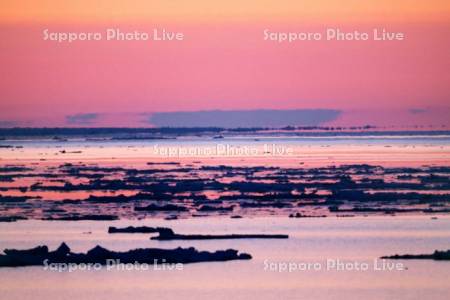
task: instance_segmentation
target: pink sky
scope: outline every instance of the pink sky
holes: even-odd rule
[[[128,20],[117,23],[99,22],[62,22],[58,20],[11,21],[0,23],[0,62],[1,66],[0,97],[0,123],[33,126],[65,126],[67,114],[96,113],[105,116],[99,125],[118,126],[143,126],[137,114],[155,112],[208,110],[329,108],[345,111],[337,123],[367,123],[407,125],[417,122],[424,124],[449,124],[447,116],[450,92],[449,57],[450,27],[447,21],[438,20],[366,22],[302,22],[295,20],[235,20],[231,22],[204,20],[190,20],[185,22],[166,20],[155,23],[140,20],[135,22]],[[337,27],[350,30],[370,31],[376,27],[406,33],[406,41],[376,42],[343,42],[317,41],[280,44],[263,40],[263,30],[280,31],[323,31],[326,27]],[[51,31],[102,31],[108,27],[146,31],[158,28],[184,32],[185,41],[169,42],[136,41],[132,42],[91,41],[60,44],[42,40],[42,30],[47,28]],[[412,109],[424,109],[422,115],[408,113]]]

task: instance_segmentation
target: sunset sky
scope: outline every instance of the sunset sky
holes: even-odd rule
[[[326,124],[362,125],[450,125],[450,56],[450,1],[388,0],[224,1],[130,1],[8,1],[0,0],[0,127],[21,126],[155,126],[151,116],[156,113],[220,110],[231,111],[274,109],[287,110],[326,109],[340,112]],[[263,30],[293,32],[303,31],[322,32],[328,27],[371,32],[373,28],[406,33],[405,41],[309,41],[289,43],[263,41]],[[90,41],[67,43],[44,41],[42,32],[45,28],[52,32],[103,32],[107,28],[151,32],[154,28],[185,33],[184,41]]]

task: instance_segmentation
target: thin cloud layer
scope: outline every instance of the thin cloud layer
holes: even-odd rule
[[[152,125],[159,127],[207,127],[211,126],[228,128],[245,127],[279,127],[292,125],[303,126],[314,126],[319,125],[336,120],[341,113],[339,110],[327,109],[299,109],[297,110],[241,110],[225,111],[219,110],[184,112],[162,112],[153,114],[149,120]]]
[[[66,122],[70,125],[94,125],[99,116],[97,113],[85,113],[83,114],[78,114],[70,115],[66,116]]]

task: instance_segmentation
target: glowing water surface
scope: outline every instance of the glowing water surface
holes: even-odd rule
[[[42,267],[0,268],[0,294],[2,299],[221,299],[433,299],[446,299],[450,293],[450,262],[425,260],[421,261],[415,260],[401,261],[407,269],[402,271],[376,271],[371,267],[366,271],[349,271],[325,270],[326,259],[373,264],[373,260],[383,255],[399,253],[430,253],[436,249],[450,249],[450,216],[439,216],[437,220],[424,216],[375,217],[293,219],[273,217],[236,219],[224,218],[198,218],[170,221],[158,220],[99,222],[86,221],[74,222],[24,221],[0,224],[0,248],[27,248],[46,243],[53,250],[62,241],[66,241],[73,251],[85,251],[98,244],[113,250],[125,250],[141,247],[175,248],[192,246],[202,250],[213,250],[231,248],[252,254],[252,260],[185,265],[182,271],[122,271],[116,270],[60,272],[44,271]],[[108,234],[106,228],[111,225],[116,226],[140,225],[167,226],[181,233],[287,233],[291,237],[286,240],[241,240],[177,241],[162,242],[149,240],[149,234]],[[277,272],[265,270],[265,262],[321,263],[324,267],[318,271]]]

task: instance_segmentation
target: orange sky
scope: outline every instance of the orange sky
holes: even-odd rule
[[[371,119],[378,124],[405,123],[412,124],[416,121],[440,124],[449,122],[442,112],[449,108],[450,62],[448,51],[450,44],[450,2],[441,0],[421,1],[417,0],[375,1],[348,0],[264,1],[149,1],[0,1],[0,77],[0,126],[64,126],[68,115],[93,113],[106,116],[102,125],[143,126],[140,114],[163,111],[224,109],[278,109],[327,108],[345,111],[343,122],[370,123]],[[406,41],[384,42],[309,42],[290,44],[280,44],[263,41],[262,30],[283,31],[323,31],[328,25],[346,30],[370,31],[376,27],[406,33]],[[155,28],[184,32],[185,41],[165,43],[137,42],[90,42],[62,44],[42,40],[42,30],[47,28],[51,31],[102,31],[110,26],[128,30],[150,31]],[[420,119],[417,113],[407,114],[409,110],[423,111]]]
[[[299,21],[303,20],[330,21],[374,20],[395,21],[447,21],[450,10],[450,2],[445,0],[431,0],[427,1],[419,0],[348,0],[344,1],[340,0],[256,0],[250,1],[230,0],[226,1],[190,0],[153,1],[145,0],[122,1],[112,0],[88,0],[68,1],[48,0],[6,1],[2,0],[1,5],[0,18],[3,22],[8,21],[16,22],[31,21],[59,22],[108,21],[113,20],[133,22],[140,21],[162,20],[171,21],[184,21],[188,20],[196,22],[200,21],[237,20],[284,20]]]

